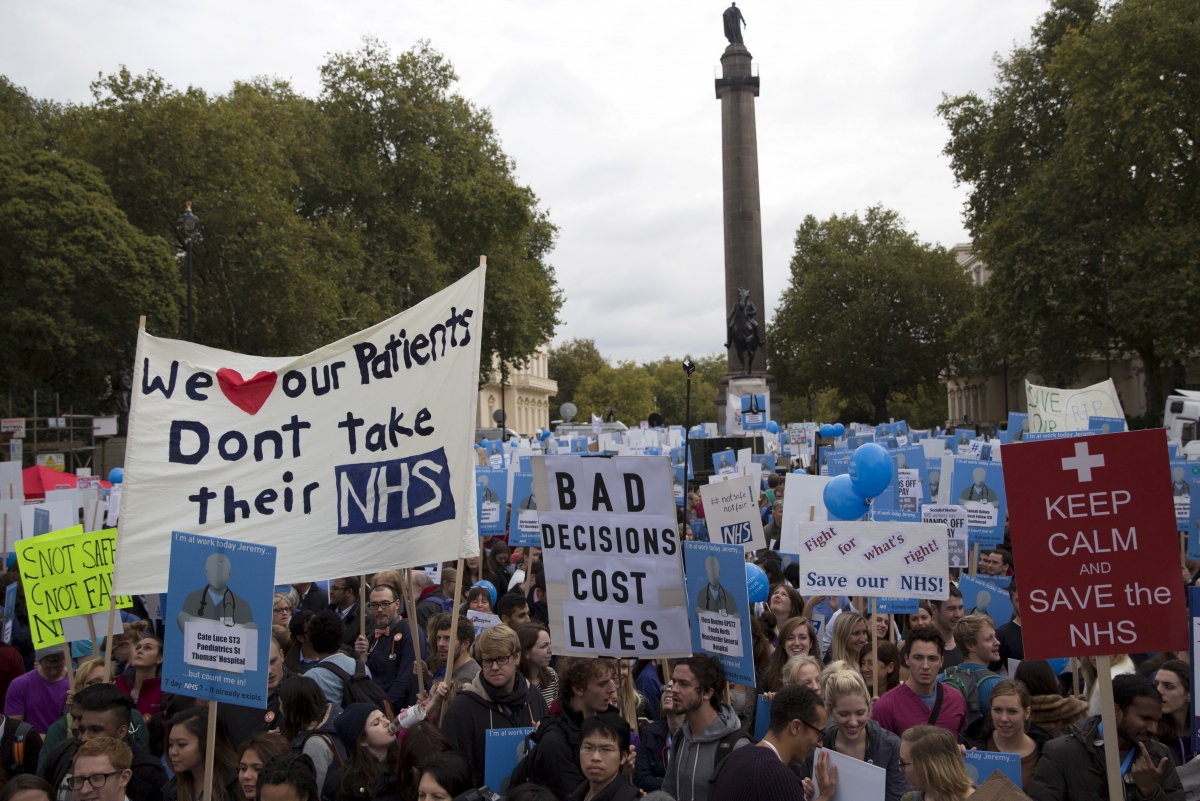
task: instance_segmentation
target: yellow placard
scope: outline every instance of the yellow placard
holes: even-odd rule
[[[109,607],[117,529],[113,529],[84,533],[81,525],[20,541],[15,544],[18,566],[25,595],[31,633],[35,649],[59,644],[64,641],[60,619],[106,611]],[[130,596],[117,596],[117,608],[128,608],[133,604]]]

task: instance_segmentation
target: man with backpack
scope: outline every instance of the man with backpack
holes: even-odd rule
[[[957,736],[966,726],[966,706],[962,694],[953,687],[937,681],[942,668],[945,646],[940,632],[932,626],[912,630],[905,642],[901,655],[909,670],[909,679],[885,693],[872,707],[871,716],[880,726],[900,736],[909,728],[925,724],[939,726]]]
[[[370,670],[360,662],[342,652],[341,647],[344,630],[342,619],[336,611],[324,610],[314,616],[309,624],[307,634],[309,645],[317,656],[317,662],[306,670],[304,674],[315,681],[333,707],[333,715],[339,713],[343,707],[353,702],[344,699],[344,685],[357,672],[364,674],[370,679]]]
[[[454,610],[454,597],[457,575],[455,568],[443,568],[441,575],[441,582],[440,587],[427,594],[423,594],[416,604],[417,620],[419,627],[423,630],[427,630],[428,622],[434,615]]]
[[[1003,678],[987,667],[999,659],[1000,643],[997,637],[994,622],[988,615],[973,614],[962,617],[955,627],[955,639],[965,660],[957,665],[945,669],[939,677],[939,681],[958,690],[965,698],[967,709],[966,725],[970,725],[983,716],[989,714],[989,701],[992,688]]]
[[[414,651],[414,635],[407,621],[400,616],[399,591],[390,585],[381,584],[371,589],[368,610],[373,620],[373,629],[369,620],[366,636],[359,636],[355,643],[355,651],[370,669],[371,678],[386,695],[394,711],[400,711],[416,702],[419,689],[413,667],[418,654],[423,659],[428,660],[428,650],[423,632],[418,629],[415,636],[420,642],[420,652]]]
[[[580,768],[581,729],[585,720],[610,710],[617,703],[617,684],[616,663],[611,660],[588,658],[572,658],[559,673],[559,691],[558,702],[561,712],[543,719],[532,739],[536,747],[531,751],[528,775],[522,775],[521,765],[514,773],[512,783],[531,781],[547,787],[559,798],[566,798],[587,780]]]
[[[685,722],[673,736],[667,772],[661,789],[677,801],[708,801],[711,786],[710,781],[719,765],[736,749],[752,744],[732,706],[720,700],[725,695],[726,679],[722,666],[715,656],[694,655],[676,663],[672,676],[672,701],[677,711],[685,714]]]
[[[23,773],[36,775],[38,762],[43,742],[42,736],[35,731],[31,724],[0,715],[0,764],[8,778]]]

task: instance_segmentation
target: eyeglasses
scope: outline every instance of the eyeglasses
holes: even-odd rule
[[[388,608],[396,603],[395,601],[390,601],[388,602],[372,602],[368,603],[368,608],[373,611],[383,610]]]
[[[898,760],[898,765],[902,771],[903,770],[908,767],[912,766],[914,763],[910,761],[906,761],[902,759]]]
[[[112,771],[114,772],[94,774],[87,777],[73,776],[69,781],[72,790],[77,792],[83,789],[85,783],[90,784],[92,787],[97,788],[104,786],[108,778],[112,776],[118,775],[119,771]]]
[[[291,613],[291,607],[281,606],[279,607],[274,607],[273,610],[274,613]]]
[[[505,667],[516,654],[510,654],[505,656],[490,658],[484,658],[481,660],[484,667],[488,667],[492,666]]]
[[[616,746],[610,744],[596,745],[589,743],[585,743],[580,745],[580,751],[581,755],[591,755],[597,753],[607,756],[615,754],[618,750]]]
[[[798,718],[804,725],[816,732],[824,738],[825,731],[809,723],[801,718]]]

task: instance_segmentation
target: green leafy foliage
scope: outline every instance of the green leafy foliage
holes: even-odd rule
[[[1103,8],[1091,0],[1057,0],[1035,29],[1030,42],[998,62],[998,85],[986,99],[973,94],[946,99],[939,109],[952,134],[946,149],[957,179],[970,187],[966,218],[977,249],[993,274],[983,290],[978,313],[964,327],[973,369],[991,370],[1002,359],[1062,387],[1079,376],[1091,361],[1104,356],[1104,291],[1107,284],[1111,342],[1116,353],[1135,353],[1145,363],[1145,405],[1159,415],[1169,366],[1200,346],[1200,320],[1195,313],[1200,297],[1200,161],[1195,134],[1200,124],[1200,7],[1190,0],[1125,0]],[[1107,275],[1098,267],[1106,255]]]
[[[822,222],[808,215],[797,232],[790,279],[767,335],[768,364],[784,393],[796,398],[834,388],[842,399],[866,401],[861,410],[873,416],[876,423],[889,420],[889,403],[900,393],[911,395],[937,382],[949,367],[953,332],[974,301],[972,285],[953,257],[942,248],[919,242],[894,212],[875,205],[863,215],[835,215]]]
[[[25,156],[0,155],[0,348],[6,356],[0,362],[0,384],[13,392],[14,412],[30,412],[34,390],[50,403],[58,392],[60,408],[88,412],[114,409],[110,377],[120,367],[132,366],[139,313],[149,308],[163,311],[150,326],[151,333],[174,336],[182,294],[177,268],[165,243],[136,229],[114,201],[98,170],[82,162],[44,151]]]

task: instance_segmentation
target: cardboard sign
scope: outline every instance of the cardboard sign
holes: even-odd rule
[[[1026,381],[1026,390],[1029,428],[1030,432],[1085,430],[1089,427],[1089,418],[1096,417],[1124,418],[1123,410],[1114,384],[1110,378],[1103,382],[1080,389],[1059,389],[1034,385]]]
[[[165,625],[171,632],[166,638],[162,674],[163,691],[259,708],[267,708],[270,630],[272,616],[276,553],[273,546],[173,532]]]
[[[723,451],[712,453],[712,459],[714,472],[719,475],[734,475],[738,474],[737,459],[733,449],[728,449]]]
[[[521,546],[533,546],[540,547],[541,543],[538,521],[537,499],[533,491],[533,472],[517,472],[514,477],[511,509],[510,514],[508,543],[510,547]]]
[[[814,753],[814,760],[818,758],[822,753],[826,754],[830,765],[837,767],[837,786],[831,801],[861,801],[865,799],[883,799],[886,795],[887,773],[886,769],[838,752],[831,749],[817,748]],[[819,783],[813,776],[814,797],[820,795]]]
[[[1126,421],[1124,418],[1091,416],[1088,421],[1088,429],[1102,434],[1113,433],[1118,433],[1127,430]]]
[[[765,430],[769,416],[769,411],[767,404],[766,395],[760,394],[758,395],[744,395],[740,397],[741,426],[744,431],[752,431]]]
[[[78,526],[23,540],[16,544],[17,563],[26,599],[30,629],[35,648],[41,648],[65,642],[60,618],[105,612],[109,609],[114,555],[117,531],[113,529],[86,533]],[[128,608],[133,604],[130,596],[117,596],[117,608]]]
[[[661,456],[587,458],[548,456],[533,459],[534,485],[538,497],[551,633],[557,652],[575,656],[619,655],[658,658],[690,655],[692,651],[675,508],[671,490],[669,458]]]
[[[962,594],[964,606],[964,614],[985,614],[992,618],[997,628],[1011,621],[1014,610],[1006,588],[988,580],[993,577],[985,576],[973,577],[965,575],[959,579],[958,588]]]
[[[1002,464],[978,459],[955,458],[950,489],[950,501],[966,509],[970,544],[997,545],[1003,542],[1006,507]]]
[[[755,479],[742,476],[700,487],[699,491],[703,504],[711,541],[742,546],[745,552],[767,547],[757,500],[759,493]]]
[[[467,619],[472,623],[477,636],[487,629],[501,624],[501,620],[498,615],[481,612],[477,610],[468,610],[466,614]]]
[[[528,752],[527,737],[535,731],[537,727],[512,727],[514,728],[490,729],[485,730],[485,775],[484,780],[487,787],[499,790]]]
[[[13,438],[25,438],[26,434],[26,422],[24,418],[5,418],[0,420],[0,433],[6,433],[11,434]]]
[[[968,562],[969,540],[966,508],[958,505],[922,505],[921,522],[942,524],[946,526],[948,538],[949,568],[968,569]]]
[[[474,523],[474,433],[477,409],[484,275],[482,267],[398,315],[301,357],[254,357],[139,333],[135,362],[116,577],[117,591],[135,593],[164,592],[172,531],[252,540],[279,548],[279,581],[284,583],[334,575],[356,575],[478,554],[478,538]]]
[[[806,523],[799,524],[800,584],[798,590],[801,594],[881,596],[935,600],[946,600],[949,591],[947,535],[944,525],[918,523],[829,522],[824,524]]]
[[[706,653],[718,657],[729,680],[750,687],[756,687],[752,639],[750,629],[751,610],[748,599],[744,551],[740,546],[717,543],[684,542],[684,560],[688,599],[688,613],[691,620],[692,648],[695,653]]]
[[[507,490],[507,471],[502,468],[489,468],[475,467],[478,531],[481,536],[503,536],[506,530]]]
[[[1019,754],[981,750],[968,750],[964,755],[964,766],[973,786],[977,787],[991,776],[995,771],[999,771],[1011,781],[1019,787],[1022,781],[1021,758]]]
[[[1009,500],[1014,557],[1021,566],[1022,630],[1026,659],[1050,658],[1065,652],[1081,656],[1183,650],[1187,642],[1187,611],[1178,574],[1179,544],[1171,493],[1168,461],[1164,459],[1166,431],[1155,429],[1070,439],[1006,445],[1006,489]]]

